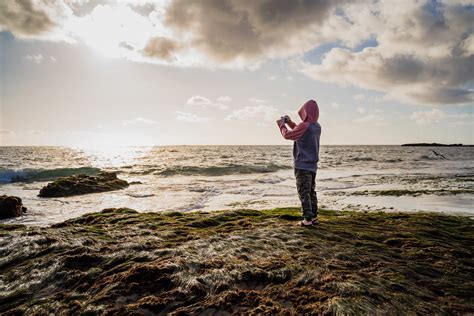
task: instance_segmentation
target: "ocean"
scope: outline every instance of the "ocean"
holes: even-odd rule
[[[36,225],[48,225],[89,213],[112,207],[126,207],[145,212],[177,211],[186,212],[197,210],[264,209],[279,207],[293,207],[299,205],[292,166],[292,146],[156,146],[152,147],[118,147],[89,149],[61,147],[0,147],[0,194],[19,196],[27,208],[27,215],[2,222]],[[432,211],[474,216],[474,147],[464,147],[344,146],[321,146],[317,177],[319,207],[340,210],[383,211]],[[81,173],[94,174],[101,170],[117,172],[119,177],[134,184],[123,190],[62,198],[41,198],[37,196],[40,189],[50,181],[58,177]]]

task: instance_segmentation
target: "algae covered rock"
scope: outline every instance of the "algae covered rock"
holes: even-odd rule
[[[21,216],[26,209],[27,208],[22,205],[22,201],[21,198],[13,196],[1,195],[0,196],[0,219],[2,219]]]
[[[43,197],[62,197],[94,193],[118,190],[128,187],[128,182],[117,178],[116,173],[106,172],[101,172],[97,175],[93,176],[82,174],[59,178],[53,182],[49,183],[41,189],[38,196]]]

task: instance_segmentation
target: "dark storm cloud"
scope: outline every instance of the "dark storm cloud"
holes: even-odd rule
[[[220,60],[230,60],[241,57],[246,58],[254,58],[263,56],[269,51],[281,49],[288,49],[288,44],[296,35],[306,31],[312,26],[324,23],[334,6],[343,1],[315,0],[261,0],[257,1],[251,0],[208,0],[194,1],[178,0],[172,2],[167,9],[165,23],[175,29],[193,33],[193,44],[201,48],[211,56]]]
[[[48,31],[54,28],[55,24],[44,10],[39,6],[34,5],[31,0],[4,0],[0,2],[0,30],[7,30],[17,36],[34,36]]]

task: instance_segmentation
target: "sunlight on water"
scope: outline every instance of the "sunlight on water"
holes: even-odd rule
[[[90,163],[90,164],[99,168],[109,168],[133,165],[141,158],[148,156],[155,147],[129,147],[107,146],[101,146],[99,147],[71,147],[71,150],[76,151],[84,156]]]

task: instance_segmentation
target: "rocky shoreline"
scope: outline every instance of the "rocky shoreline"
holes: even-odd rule
[[[9,315],[24,314],[129,314],[140,315],[172,313],[177,314],[247,313],[288,314],[452,314],[474,313],[474,248],[474,219],[431,213],[367,213],[322,211],[318,228],[298,228],[299,212],[297,208],[262,211],[247,210],[206,213],[139,213],[130,209],[110,209],[90,214],[49,227],[30,227],[19,225],[0,224],[0,313]]]

